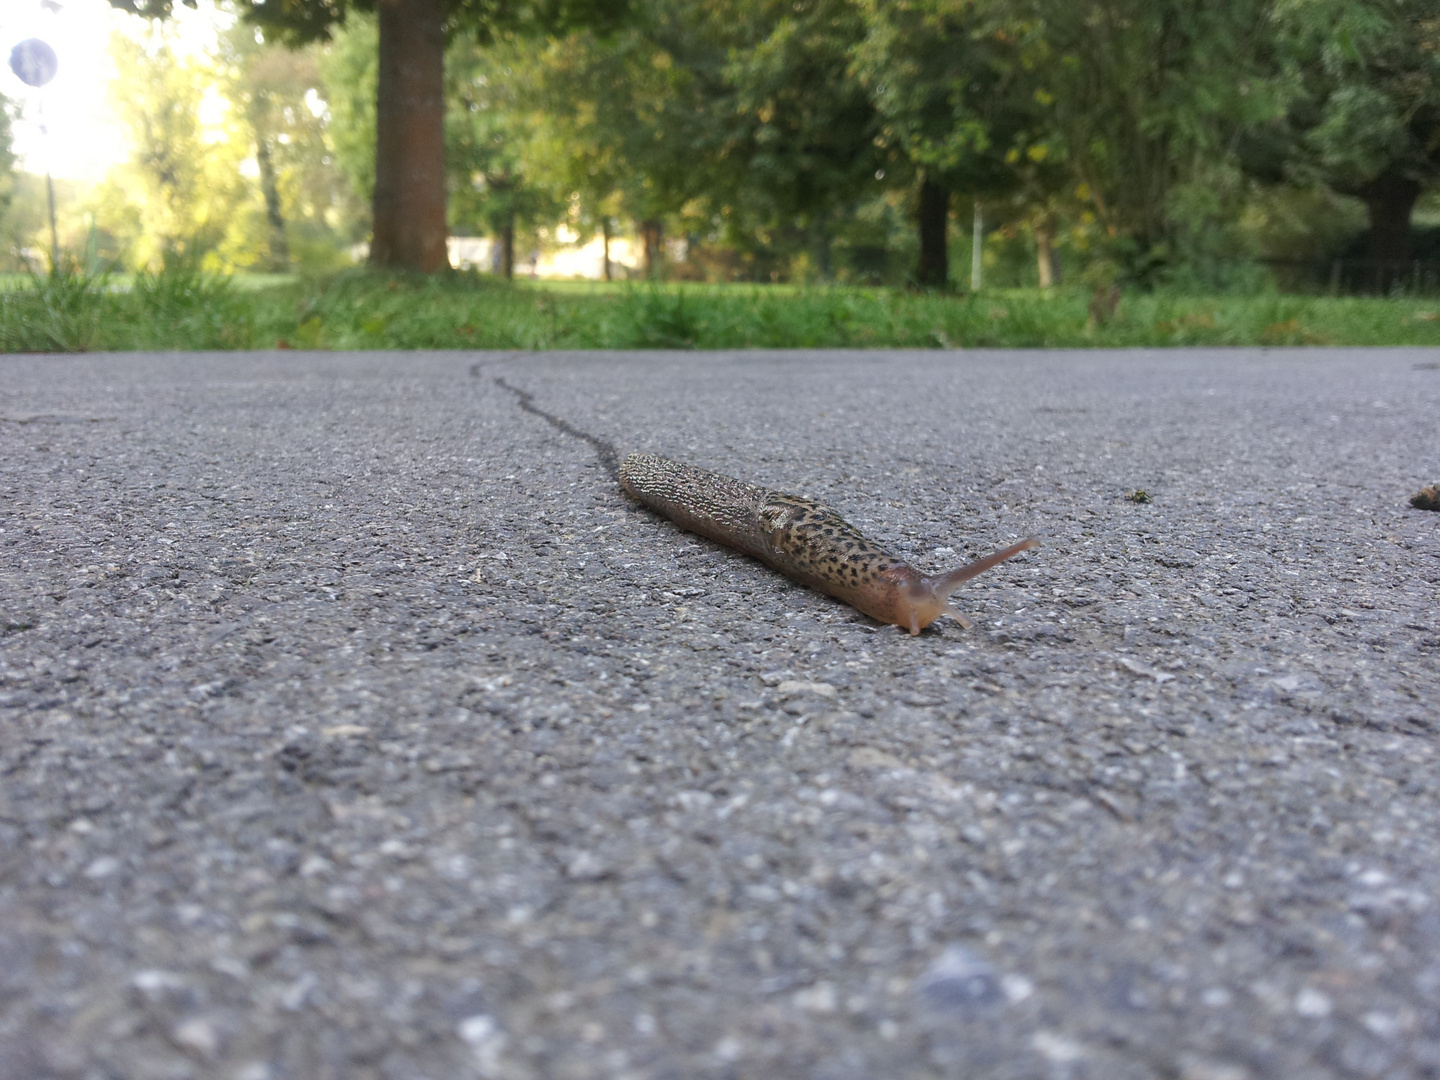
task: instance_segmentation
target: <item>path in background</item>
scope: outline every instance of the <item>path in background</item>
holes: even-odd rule
[[[1423,1077],[1440,1070],[1440,803],[1436,785],[1439,516],[1409,509],[1406,496],[1436,478],[1440,371],[1418,350],[1148,353],[265,354],[0,357],[0,1076],[156,1078],[962,1077]],[[1031,533],[1047,546],[968,584],[957,597],[976,629],[945,621],[913,640],[627,504],[589,447],[521,409],[494,376],[533,394],[534,405],[596,436],[825,501],[920,567],[942,569]]]

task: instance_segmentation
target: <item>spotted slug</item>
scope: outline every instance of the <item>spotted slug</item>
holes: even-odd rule
[[[618,477],[622,487],[640,502],[688,530],[751,555],[794,580],[839,599],[876,620],[905,628],[913,635],[944,614],[969,629],[971,621],[948,601],[951,594],[961,583],[1026,550],[1041,546],[1030,538],[937,577],[926,576],[872,542],[830,508],[806,498],[775,491],[658,456],[632,453],[619,463]]]

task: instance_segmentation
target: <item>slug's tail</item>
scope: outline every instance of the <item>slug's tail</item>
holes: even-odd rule
[[[947,601],[950,595],[964,582],[1022,552],[1042,546],[1038,540],[1028,538],[1013,545],[940,576],[928,580],[934,595],[944,606],[944,611],[967,629],[972,625],[969,618]],[[918,633],[917,627],[911,633]]]

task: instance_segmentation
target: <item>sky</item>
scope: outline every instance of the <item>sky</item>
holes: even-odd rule
[[[42,174],[48,167],[54,177],[88,181],[100,181],[110,166],[126,158],[127,146],[108,105],[116,72],[107,50],[111,34],[117,32],[134,37],[144,36],[146,20],[113,9],[106,0],[58,0],[43,6],[40,0],[0,0],[0,94],[24,107],[22,117],[14,126],[15,146],[23,170]],[[30,89],[13,74],[7,61],[14,45],[33,36],[48,42],[59,56],[59,70],[53,81],[41,90]],[[204,50],[214,39],[217,22],[229,18],[216,12],[212,0],[201,0],[196,12],[176,3],[175,28],[180,36],[174,47],[182,54]],[[41,113],[48,135],[41,134]]]

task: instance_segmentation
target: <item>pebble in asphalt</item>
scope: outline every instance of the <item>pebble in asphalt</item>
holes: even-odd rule
[[[1211,1080],[1440,1076],[1440,831],[1436,792],[1439,517],[1409,508],[1408,495],[1439,477],[1440,371],[1419,350],[1117,353],[268,354],[0,358],[0,1078],[334,1080],[1000,1077]],[[661,521],[622,498],[588,446],[520,410],[498,374],[585,431],[830,503],[873,538],[933,571],[1033,533],[1046,544],[961,590],[974,630],[945,621],[913,639]]]

